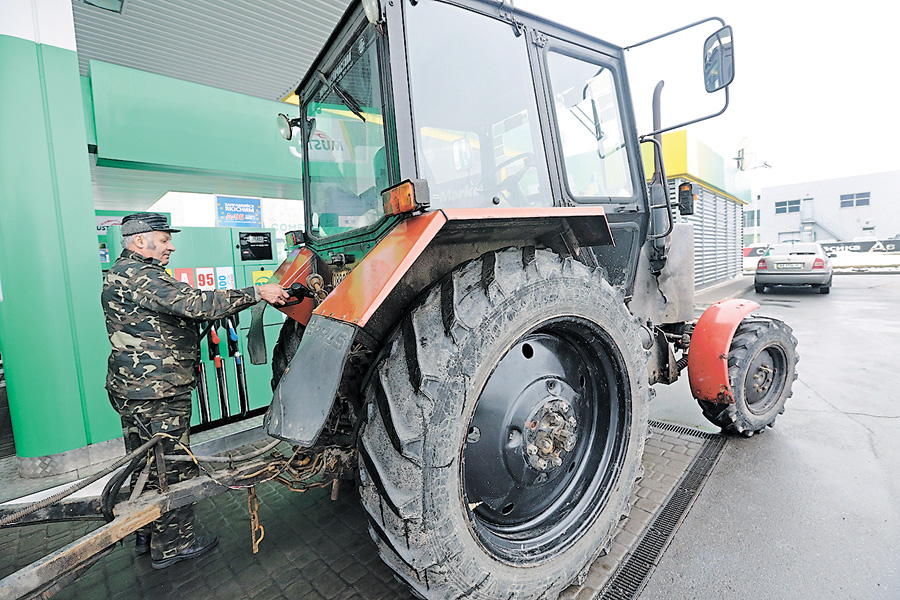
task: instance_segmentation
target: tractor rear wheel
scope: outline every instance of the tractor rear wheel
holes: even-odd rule
[[[796,349],[797,342],[790,327],[778,320],[767,318],[756,317],[743,319],[735,333],[728,356],[728,373],[734,401],[728,404],[698,401],[707,419],[724,430],[749,437],[773,425],[777,416],[783,413],[787,399],[791,396],[793,381],[797,379],[796,364],[799,359]]]
[[[631,489],[639,473],[647,429],[649,390],[645,353],[640,344],[639,321],[626,310],[622,291],[613,289],[595,270],[547,251],[526,248],[493,252],[462,266],[433,287],[405,319],[390,340],[366,387],[367,417],[359,440],[361,501],[370,518],[370,531],[382,557],[422,598],[553,598],[570,583],[578,579],[607,545],[617,523],[627,510]]]

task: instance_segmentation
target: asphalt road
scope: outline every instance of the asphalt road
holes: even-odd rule
[[[892,599],[900,599],[900,403],[897,392],[900,352],[900,275],[836,275],[831,295],[821,295],[809,290],[777,291],[762,295],[750,291],[745,297],[761,304],[758,314],[779,318],[791,326],[799,342],[800,361],[793,394],[774,428],[748,439],[732,438],[639,598],[643,600],[703,599]],[[651,418],[712,430],[691,398],[686,380],[671,386],[657,386],[657,397],[651,408]]]

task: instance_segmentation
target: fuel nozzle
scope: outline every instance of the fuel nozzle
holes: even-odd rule
[[[288,295],[299,300],[303,298],[314,298],[315,294],[308,288],[299,282],[292,283],[287,289]]]

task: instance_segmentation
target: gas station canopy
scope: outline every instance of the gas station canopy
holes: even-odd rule
[[[228,0],[72,0],[78,58],[81,75],[88,75],[89,60],[97,60],[264,99],[279,101],[290,95],[322,47],[348,5],[348,0],[320,0],[248,2]]]

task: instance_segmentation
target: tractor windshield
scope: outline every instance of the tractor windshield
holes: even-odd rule
[[[369,226],[380,220],[384,215],[380,192],[389,186],[383,104],[382,100],[377,37],[374,27],[366,26],[355,40],[348,45],[330,73],[314,72],[314,85],[318,86],[305,108],[305,114],[309,128],[306,151],[308,157],[310,232],[314,237],[323,237]]]

